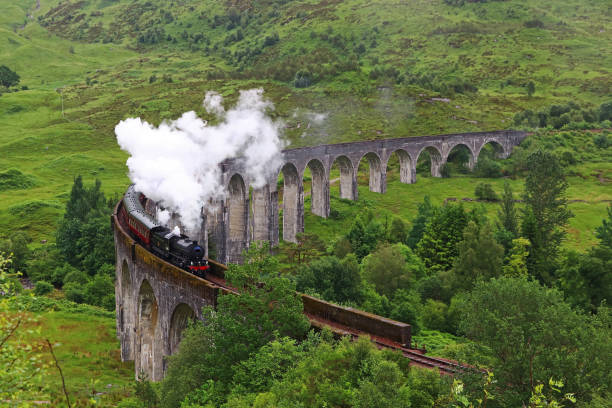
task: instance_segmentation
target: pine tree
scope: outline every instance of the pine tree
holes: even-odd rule
[[[525,182],[525,191],[523,197],[525,205],[522,226],[522,235],[529,239],[531,243],[528,265],[529,272],[542,282],[549,285],[553,283],[558,251],[565,234],[564,228],[572,214],[568,208],[565,194],[568,184],[558,160],[554,154],[538,150],[530,155],[527,162],[528,172]]]
[[[504,184],[504,190],[497,215],[498,217],[497,228],[495,235],[496,240],[504,247],[506,255],[508,254],[513,244],[513,240],[518,237],[518,226],[519,222],[517,212],[515,206],[512,189],[507,180]]]
[[[430,220],[433,214],[434,210],[434,206],[431,204],[429,196],[425,196],[423,202],[418,205],[418,211],[417,215],[412,224],[413,224],[412,228],[408,235],[407,240],[407,245],[413,249],[416,248],[418,243],[421,239],[425,230],[426,226]]]

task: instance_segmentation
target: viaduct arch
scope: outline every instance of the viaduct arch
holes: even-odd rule
[[[134,361],[136,376],[142,371],[154,382],[162,379],[166,370],[166,356],[173,354],[177,349],[182,333],[191,318],[200,318],[203,306],[216,306],[216,300],[220,288],[212,283],[199,278],[180,269],[155,256],[137,243],[113,215],[112,221],[114,232],[116,259],[116,279],[115,283],[117,335],[120,341],[122,361]]]
[[[447,161],[454,148],[465,148],[469,153],[468,168],[473,169],[484,145],[492,144],[498,158],[507,158],[515,147],[528,135],[524,132],[512,131],[485,132],[391,139],[334,144],[283,150],[283,161],[279,169],[273,173],[262,188],[255,189],[249,194],[251,181],[245,171],[239,158],[228,160],[221,164],[224,184],[228,187],[229,195],[224,201],[215,203],[217,210],[204,221],[207,239],[213,240],[216,250],[216,259],[223,263],[239,262],[243,251],[252,241],[265,240],[276,246],[280,239],[295,242],[297,234],[304,231],[304,173],[308,167],[312,176],[311,203],[311,213],[326,218],[330,213],[330,174],[333,165],[340,168],[340,198],[358,200],[357,173],[360,163],[367,163],[369,167],[369,191],[385,194],[387,185],[387,164],[392,155],[397,155],[400,166],[400,182],[408,184],[417,183],[416,168],[418,159],[425,151],[429,154],[431,165],[431,176],[441,177],[441,168]],[[281,198],[277,180],[281,174],[283,181]],[[282,211],[282,222],[279,226],[279,216]]]
[[[283,175],[282,217],[283,240],[293,241],[304,228],[304,195],[303,176],[307,167],[312,173],[312,212],[323,217],[329,216],[329,177],[332,164],[340,168],[340,192],[342,198],[354,200],[358,199],[357,170],[360,162],[366,160],[370,168],[370,190],[382,193],[386,192],[386,168],[391,154],[397,154],[400,164],[400,178],[403,183],[416,183],[416,165],[419,155],[426,151],[430,152],[432,175],[439,176],[440,167],[456,145],[465,145],[473,156],[470,165],[474,165],[483,146],[492,142],[499,157],[505,158],[528,135],[522,132],[502,131],[337,144],[283,151],[283,164],[263,187],[254,190],[238,159],[228,160],[220,165],[229,194],[224,201],[211,203],[216,210],[204,217],[202,233],[196,238],[204,243],[210,238],[215,242],[218,260],[223,263],[239,262],[242,251],[254,240],[267,240],[275,244],[279,241],[279,203],[278,175]],[[177,351],[183,330],[191,319],[201,319],[203,306],[215,306],[219,293],[227,290],[212,281],[201,279],[155,256],[133,239],[116,216],[121,201],[112,216],[116,256],[116,328],[121,347],[121,360],[135,362],[136,376],[142,371],[153,381],[162,380],[166,370],[166,357]],[[302,294],[305,313],[314,327],[330,327],[341,335],[369,334],[384,338],[411,358],[411,364],[438,368],[441,372],[452,373],[461,367],[454,363],[424,356],[421,351],[413,352],[410,343],[410,326],[354,309],[337,306]]]

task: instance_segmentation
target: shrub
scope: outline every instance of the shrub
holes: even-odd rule
[[[44,281],[38,281],[35,286],[34,289],[34,293],[39,296],[49,293],[53,290],[53,286],[51,283]]]
[[[543,22],[541,20],[537,19],[533,19],[525,22],[524,25],[527,28],[543,28],[544,26]]]
[[[73,268],[65,274],[63,280],[63,284],[66,285],[72,283],[84,286],[89,282],[89,276],[84,272]]]
[[[502,176],[502,168],[500,163],[494,160],[484,157],[477,162],[475,169],[475,173],[478,177],[489,178],[498,178]]]
[[[601,104],[599,110],[599,120],[602,121],[608,120],[612,120],[612,101],[608,101]]]
[[[293,85],[297,88],[304,88],[309,86],[312,84],[312,80],[311,73],[307,70],[303,69],[298,71],[297,71],[294,78]]]
[[[443,178],[450,178],[451,176],[451,168],[449,164],[447,163],[445,163],[441,166],[440,173]]]
[[[114,286],[111,278],[105,275],[97,274],[91,281],[86,284],[84,295],[84,301],[89,304],[105,307],[107,309],[112,310],[114,307]]]
[[[447,326],[446,321],[446,316],[448,307],[445,303],[428,298],[423,308],[422,317],[424,326],[432,330],[436,330],[445,331]]]
[[[73,302],[78,303],[84,303],[85,295],[85,291],[83,285],[76,283],[71,282],[63,286],[64,292],[67,299]]]
[[[612,145],[612,142],[608,139],[607,134],[603,133],[599,133],[601,134],[597,134],[594,138],[594,142],[597,147],[601,149],[605,149],[610,146]]]
[[[8,88],[9,87],[17,85],[19,83],[20,79],[19,75],[6,66],[4,65],[0,65],[0,85]]]
[[[479,183],[475,189],[475,194],[477,199],[487,201],[497,201],[498,197],[490,184],[486,183]]]
[[[577,161],[573,154],[569,151],[564,151],[561,155],[560,160],[563,165],[573,165],[577,163]]]
[[[266,36],[264,40],[263,45],[264,47],[271,46],[279,42],[279,37],[278,33],[273,33],[273,34]]]

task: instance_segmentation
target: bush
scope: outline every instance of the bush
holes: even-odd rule
[[[526,21],[523,25],[527,28],[543,28],[544,26],[543,22],[541,20],[537,19],[531,19],[533,20]]]
[[[490,184],[486,183],[479,183],[475,189],[475,194],[478,200],[491,201],[498,201],[498,197]]]
[[[451,176],[451,168],[449,164],[447,163],[445,163],[441,166],[440,173],[443,178],[450,178]]]
[[[296,72],[293,83],[296,88],[304,88],[309,86],[312,84],[311,73],[307,70],[302,69],[297,72]]]
[[[279,37],[278,33],[274,33],[271,35],[269,35],[265,37],[263,44],[264,47],[271,46],[279,42]]]
[[[37,281],[34,288],[34,293],[38,296],[40,296],[49,293],[53,290],[53,286],[51,283],[44,281]]]
[[[563,165],[573,165],[577,163],[576,159],[572,153],[568,151],[564,151],[561,155],[560,160]]]
[[[498,178],[502,176],[502,171],[501,164],[494,160],[484,157],[477,162],[475,169],[475,173],[478,177],[489,178]]]
[[[19,75],[6,66],[1,64],[0,69],[0,85],[8,88],[9,87],[17,85],[19,83],[20,79]]]
[[[66,299],[76,303],[84,303],[85,297],[85,291],[83,285],[76,283],[72,282],[67,284],[63,287]]]
[[[66,285],[72,283],[85,286],[89,281],[89,276],[85,272],[78,270],[72,267],[71,270],[67,272],[64,276],[63,280],[63,284]]]
[[[608,139],[607,134],[603,133],[598,133],[594,138],[594,142],[597,147],[601,149],[605,149],[610,146],[612,145],[612,142]]]
[[[445,303],[428,298],[423,308],[422,317],[424,326],[430,329],[435,330],[446,331],[447,326],[446,321],[446,316],[448,307]]]
[[[612,120],[612,101],[608,101],[601,104],[599,110],[599,120],[601,121]]]
[[[84,301],[89,304],[103,307],[111,311],[115,306],[114,295],[114,285],[112,279],[108,276],[100,274],[97,274],[91,281],[87,283],[84,294]]]

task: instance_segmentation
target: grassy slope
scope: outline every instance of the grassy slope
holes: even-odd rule
[[[131,393],[131,387],[134,376],[133,363],[121,363],[119,345],[115,333],[115,324],[114,313],[91,306],[68,303],[52,307],[48,310],[36,313],[36,322],[31,324],[32,330],[24,331],[20,341],[43,345],[46,338],[54,345],[54,352],[64,374],[67,389],[73,406],[92,406],[111,407]],[[60,377],[50,354],[48,352],[44,358],[50,365],[42,379],[42,386],[48,390],[48,396],[32,395],[33,399],[50,398],[53,407],[65,406],[65,402]],[[42,296],[39,302],[53,302]]]
[[[457,198],[468,210],[482,205],[491,220],[495,219],[500,204],[469,201],[461,201],[465,198],[475,200],[474,189],[478,183],[490,183],[500,196],[506,179],[486,179],[458,176],[446,179],[442,178],[419,177],[416,184],[401,184],[397,173],[388,175],[387,193],[383,195],[369,191],[367,184],[367,176],[365,172],[360,174],[359,189],[359,200],[355,202],[340,199],[337,185],[332,187],[331,196],[331,208],[339,211],[339,218],[323,219],[310,213],[310,198],[305,199],[306,212],[305,227],[306,232],[318,234],[327,242],[346,233],[359,212],[367,208],[374,210],[375,214],[382,219],[387,216],[390,223],[394,215],[408,221],[412,220],[417,212],[417,206],[427,194],[435,205],[440,205],[448,198]],[[575,216],[570,221],[566,243],[568,247],[580,250],[588,248],[597,242],[594,229],[602,223],[608,203],[612,200],[612,190],[607,182],[600,182],[594,170],[604,169],[609,181],[612,174],[612,166],[608,163],[600,163],[581,167],[593,170],[585,173],[585,178],[576,176],[569,177],[568,200],[582,200],[586,202],[570,202],[569,206]],[[517,200],[523,190],[523,180],[509,180]]]
[[[260,86],[277,105],[277,115],[287,120],[286,136],[293,146],[412,135],[506,128],[514,112],[526,107],[536,108],[573,99],[591,107],[599,105],[610,92],[612,58],[610,31],[603,29],[611,14],[604,0],[550,2],[521,0],[451,7],[441,1],[369,2],[362,0],[289,2],[278,7],[269,1],[251,2],[233,1],[239,11],[252,6],[252,21],[242,29],[245,39],[223,46],[223,39],[238,29],[227,30],[226,24],[212,27],[213,15],[227,15],[229,5],[211,1],[184,1],[170,9],[167,2],[150,1],[159,8],[139,13],[140,31],[126,23],[120,31],[111,24],[142,2],[87,0],[72,15],[84,12],[83,22],[65,21],[57,0],[42,2],[39,10],[33,0],[18,3],[0,0],[0,60],[18,72],[30,90],[0,95],[0,172],[14,167],[35,179],[34,188],[0,191],[0,225],[5,233],[25,229],[34,239],[53,239],[53,231],[74,175],[82,174],[86,180],[100,178],[107,193],[120,193],[127,183],[124,153],[117,148],[112,129],[121,118],[137,115],[156,123],[192,109],[205,116],[200,107],[204,91],[214,89],[235,101],[239,89]],[[438,203],[448,196],[472,197],[474,179],[421,181],[412,187],[390,182],[387,195],[379,197],[361,190],[361,196],[409,220],[425,193]],[[603,204],[596,201],[610,199],[609,186],[572,182],[571,198],[590,202],[574,204],[572,246],[584,248],[592,243],[592,228],[603,216]],[[308,56],[318,52],[326,68],[351,59],[359,43],[366,45],[357,70],[325,76],[311,88],[295,89],[288,80],[272,80],[275,67],[297,63],[315,69],[318,62]],[[367,74],[375,67],[394,67],[405,75],[431,72],[446,81],[461,78],[479,85],[477,94],[447,95],[386,79],[370,80]],[[233,52],[260,46],[265,36],[278,31],[280,43],[263,49],[263,54],[242,67],[222,52],[225,47]],[[137,36],[154,25],[179,40],[138,48]],[[335,232],[321,228],[331,221],[308,218],[305,227],[330,237]],[[208,53],[203,43],[191,44],[180,36],[184,30],[190,35],[202,32],[210,41]],[[327,113],[324,124],[305,129],[311,112]],[[531,78],[536,82],[536,96],[527,99],[522,85]],[[343,35],[344,49],[321,38],[320,34]],[[524,28],[524,21],[539,18],[544,28]],[[161,76],[172,75],[173,82],[148,82],[151,75]],[[211,71],[224,71],[229,79],[206,79]],[[173,22],[158,22],[163,11],[172,11]],[[79,37],[84,20],[90,28],[100,24],[101,30],[85,30],[86,37]],[[121,33],[111,44],[101,41],[114,30]],[[439,96],[451,98],[449,103],[430,100]],[[592,197],[591,187],[601,190],[598,200]],[[598,164],[598,170],[609,172],[608,164]],[[41,15],[46,28],[37,23]]]

